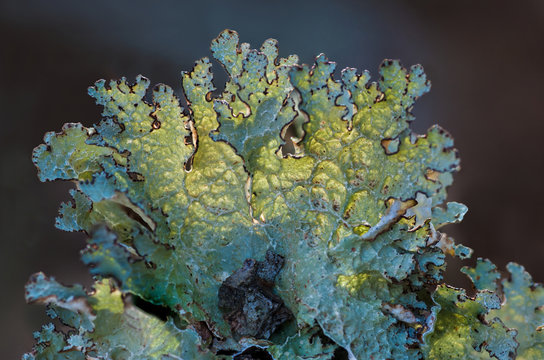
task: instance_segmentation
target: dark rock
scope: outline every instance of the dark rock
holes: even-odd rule
[[[253,259],[246,259],[242,267],[225,280],[218,291],[219,306],[225,313],[224,318],[228,322],[235,337],[252,337],[262,339],[268,339],[281,324],[293,318],[293,314],[285,305],[281,298],[273,292],[274,280],[284,264],[284,258],[270,250],[268,250],[264,261],[257,261]]]

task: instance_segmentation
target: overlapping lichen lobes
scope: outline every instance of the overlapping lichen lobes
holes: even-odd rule
[[[329,343],[324,343],[320,336],[320,329],[317,327],[308,328],[302,329],[296,334],[288,338],[283,344],[273,345],[267,349],[274,359],[279,360],[305,360],[303,359],[328,360],[334,358],[337,347]]]
[[[417,312],[425,310],[426,305],[414,296],[406,296],[401,286],[391,285],[392,281],[403,281],[419,286],[429,282],[421,278],[428,276],[436,281],[441,278],[437,268],[443,264],[443,253],[436,248],[427,244],[434,235],[429,221],[431,208],[444,202],[445,187],[451,183],[451,172],[457,170],[458,162],[450,137],[439,128],[432,128],[426,136],[417,137],[408,130],[409,110],[416,97],[426,92],[429,86],[419,66],[408,72],[396,62],[385,62],[381,71],[383,78],[379,83],[368,84],[368,75],[357,76],[354,70],[345,70],[341,81],[335,81],[332,76],[335,65],[320,55],[313,67],[299,67],[290,72],[291,82],[302,98],[299,107],[308,117],[304,139],[298,144],[302,158],[270,158],[265,167],[254,171],[252,203],[255,217],[265,222],[270,237],[289,254],[280,282],[282,295],[298,313],[299,319],[309,322],[317,320],[328,336],[361,358],[378,357],[404,358],[414,356],[418,352],[406,348],[406,344],[417,343],[417,330],[382,312],[382,302],[399,303]],[[397,289],[396,297],[387,292],[383,298],[376,294],[370,297],[347,292],[336,283],[339,276],[374,273],[388,281],[391,287]],[[400,220],[401,212],[375,232],[392,201],[406,202],[417,198],[418,193],[422,194],[418,199],[431,199],[424,205],[429,211],[420,211],[425,217],[417,216],[411,220]],[[361,235],[372,230],[377,235],[362,242]],[[429,169],[438,173],[432,180],[425,177]],[[356,318],[364,318],[365,322],[354,324]]]
[[[502,278],[495,265],[487,259],[478,259],[476,267],[462,269],[472,280],[477,290],[483,291],[488,290],[496,292],[502,297],[503,301],[501,308],[490,311],[488,318],[499,317],[508,328],[517,329],[516,340],[519,344],[516,359],[531,360],[544,358],[544,335],[541,330],[544,323],[544,314],[542,310],[544,306],[544,289],[542,284],[534,283],[531,277],[522,266],[511,262],[507,266],[509,277]]]
[[[37,341],[34,354],[27,354],[22,358],[26,360],[39,359],[124,359],[128,360],[145,359],[183,358],[192,359],[216,359],[213,354],[201,346],[201,341],[194,329],[188,328],[184,330],[178,329],[171,320],[164,322],[131,305],[124,305],[121,291],[113,287],[109,280],[96,281],[92,294],[81,293],[81,289],[64,287],[53,279],[39,274],[27,285],[27,300],[46,302],[50,304],[50,315],[75,329],[67,336],[55,330],[53,324],[47,325],[33,335]],[[85,317],[88,323],[74,323],[74,319],[79,319]]]
[[[199,152],[194,153],[195,145],[185,143],[192,137],[188,116],[184,116],[177,100],[170,88],[160,84],[153,92],[153,105],[143,101],[149,81],[140,76],[135,85],[128,85],[124,79],[106,86],[104,81],[99,81],[88,91],[104,108],[104,119],[91,130],[75,125],[65,126],[63,133],[46,137],[46,144],[36,148],[35,158],[43,179],[63,178],[79,181],[78,190],[72,191],[74,202],[62,206],[57,225],[65,230],[84,230],[90,233],[89,248],[84,252],[83,261],[93,265],[92,274],[113,276],[122,281],[123,288],[155,303],[185,310],[197,320],[208,320],[221,333],[229,332],[221,318],[213,289],[217,289],[224,275],[232,272],[245,258],[263,254],[269,244],[251,220],[244,190],[248,176],[243,167],[243,161],[228,144],[212,141],[204,132],[198,141]],[[215,113],[205,98],[204,88],[192,91],[192,102],[203,118],[195,118],[196,123],[215,120]],[[54,160],[61,164],[63,173],[59,175],[57,167],[48,165]],[[185,86],[193,86],[196,81],[186,77]],[[105,224],[110,230],[94,228],[95,224]],[[185,166],[191,157],[192,171],[188,172]],[[198,64],[192,74],[198,73],[203,62]],[[209,107],[208,112],[198,107]]]
[[[291,121],[295,113],[287,108],[295,105],[289,95],[293,88],[289,80],[288,74],[291,68],[298,60],[296,56],[278,59],[278,51],[275,39],[265,41],[260,50],[250,50],[247,44],[238,45],[238,35],[233,32],[225,32],[212,43],[212,53],[222,64],[230,77],[220,98],[213,101],[221,127],[215,134],[214,139],[228,141],[244,159],[246,165],[251,173],[261,166],[261,163],[276,157],[275,153],[281,143],[280,134],[283,127]]]
[[[507,269],[510,274],[510,279],[505,279],[502,283],[502,289],[505,300],[504,306],[500,309],[494,311],[489,315],[500,317],[508,327],[514,328],[518,330],[518,335],[516,338],[519,343],[518,354],[518,359],[528,360],[544,358],[544,335],[543,331],[544,319],[544,287],[540,284],[535,284],[530,276],[521,265],[513,263],[507,264]]]
[[[353,359],[399,359],[438,358],[449,351],[456,356],[494,356],[507,359],[515,347],[511,333],[498,320],[482,321],[490,309],[499,306],[495,298],[491,308],[484,295],[471,299],[459,291],[441,286],[445,252],[461,256],[460,249],[436,229],[461,220],[467,209],[460,203],[445,204],[446,190],[460,164],[450,136],[436,125],[420,137],[409,129],[413,102],[431,87],[419,65],[407,70],[396,61],[383,62],[378,82],[371,82],[368,73],[345,68],[338,79],[334,79],[335,64],[320,54],[313,66],[297,65],[297,56],[279,57],[275,40],[267,40],[258,51],[239,43],[237,33],[227,30],[212,42],[212,53],[230,76],[222,93],[215,97],[210,61],[206,58],[197,61],[193,69],[182,74],[188,109],[183,110],[171,87],[157,85],[146,101],[150,81],[140,76],[133,85],[124,80],[107,82],[100,80],[88,92],[103,108],[102,119],[91,127],[67,123],[60,133],[48,133],[33,155],[41,180],[70,179],[78,185],[70,192],[74,200],[61,206],[57,227],[69,231],[85,231],[90,237],[81,257],[98,279],[115,278],[118,289],[107,280],[98,280],[91,296],[76,288],[69,290],[40,274],[29,286],[29,301],[39,300],[52,306],[52,315],[60,317],[75,331],[67,337],[48,326],[36,335],[38,346],[27,358],[139,358],[219,358],[218,350],[242,351],[252,345],[267,347],[276,359],[329,359],[343,352]],[[268,340],[246,339],[236,341],[218,306],[217,292],[221,284],[248,259],[262,260],[269,247],[286,259],[274,289],[297,319]],[[169,308],[179,319],[163,322],[120,300],[122,294],[133,294],[148,302]],[[290,129],[294,132],[293,145],[285,144]],[[464,343],[449,343],[460,336]],[[69,298],[76,289],[79,295]]]
[[[426,358],[431,359],[488,359],[492,357],[499,359],[509,359],[513,358],[518,344],[515,339],[517,332],[506,327],[499,318],[482,320],[489,311],[500,308],[500,299],[498,295],[489,291],[478,292],[474,298],[467,297],[465,291],[441,285],[433,295],[433,299],[439,306],[435,309],[437,318],[434,331],[427,339],[428,352]],[[479,352],[483,348],[487,349],[487,353]]]

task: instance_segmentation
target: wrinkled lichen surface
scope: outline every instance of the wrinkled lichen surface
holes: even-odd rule
[[[23,359],[377,359],[512,359],[544,359],[543,318],[544,292],[519,265],[509,264],[510,277],[502,278],[492,263],[482,259],[474,269],[464,269],[476,286],[475,296],[442,283],[446,256],[469,257],[471,251],[439,231],[443,225],[460,222],[467,210],[463,204],[446,201],[446,190],[460,164],[451,136],[436,125],[420,136],[410,130],[413,103],[431,87],[420,65],[405,69],[396,61],[383,61],[377,82],[371,82],[369,73],[347,68],[335,79],[335,64],[320,54],[312,66],[298,64],[297,56],[279,58],[275,40],[267,40],[258,51],[239,41],[236,32],[226,30],[212,42],[211,51],[229,75],[223,93],[215,94],[210,61],[205,57],[181,77],[188,107],[184,110],[170,87],[161,84],[149,91],[150,81],[140,75],[135,82],[99,80],[88,92],[103,108],[102,119],[89,128],[77,123],[66,124],[60,133],[48,133],[32,155],[42,181],[71,180],[77,185],[71,192],[73,201],[62,204],[56,226],[67,231],[83,231],[89,236],[81,257],[97,280],[91,290],[65,286],[40,273],[33,276],[26,288],[27,302],[48,304],[48,314],[66,326],[45,325],[35,336],[37,344]],[[141,302],[167,310],[164,319],[144,309]]]

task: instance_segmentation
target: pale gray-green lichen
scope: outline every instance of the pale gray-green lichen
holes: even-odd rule
[[[369,73],[344,68],[338,81],[334,77],[335,64],[320,54],[312,66],[298,64],[297,56],[279,58],[275,40],[267,40],[258,51],[240,43],[235,31],[225,30],[212,42],[211,51],[230,76],[222,93],[214,97],[210,59],[202,58],[182,79],[189,110],[185,112],[171,88],[162,84],[153,89],[151,103],[144,100],[151,82],[140,75],[132,85],[126,80],[97,82],[88,92],[103,108],[102,119],[91,127],[67,123],[60,133],[48,133],[32,155],[42,181],[62,179],[76,182],[70,203],[62,204],[56,226],[67,231],[84,231],[90,236],[81,257],[97,280],[89,293],[78,287],[66,287],[38,273],[27,286],[27,301],[48,304],[50,315],[73,329],[66,334],[49,324],[35,334],[37,345],[24,359],[239,359],[265,352],[273,359],[377,359],[512,358],[517,354],[526,359],[544,358],[540,340],[542,295],[538,286],[516,265],[508,266],[513,278],[496,286],[495,268],[482,263],[468,271],[478,289],[474,298],[443,284],[446,254],[466,258],[471,251],[438,231],[444,225],[460,222],[468,209],[462,204],[446,201],[446,190],[460,164],[451,136],[436,125],[423,135],[415,135],[408,125],[415,119],[410,112],[415,100],[431,88],[421,66],[404,69],[398,61],[384,60],[378,82],[371,82]],[[267,265],[267,252],[281,255],[284,264],[268,274],[240,278],[240,271]],[[131,298],[169,310],[165,320],[146,313]],[[278,322],[270,313],[284,307],[287,323]],[[226,287],[241,304],[239,308],[223,296]],[[532,321],[523,324],[514,313],[524,311]],[[530,296],[530,305],[522,301],[523,296]]]

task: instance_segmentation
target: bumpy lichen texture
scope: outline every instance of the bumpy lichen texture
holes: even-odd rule
[[[446,189],[460,165],[451,137],[437,125],[421,136],[410,131],[413,102],[431,88],[420,65],[405,70],[397,61],[384,61],[377,82],[351,68],[342,71],[339,81],[334,78],[335,65],[320,54],[313,66],[297,65],[297,56],[279,58],[275,40],[267,40],[258,51],[240,43],[236,32],[225,30],[212,42],[211,51],[230,76],[222,93],[215,95],[210,61],[203,57],[182,79],[188,110],[184,110],[171,88],[160,84],[153,90],[151,102],[145,100],[150,82],[140,75],[132,85],[126,80],[96,83],[88,92],[104,108],[102,120],[91,127],[67,123],[60,133],[48,133],[33,153],[41,181],[62,179],[76,182],[72,203],[62,204],[56,226],[67,231],[83,231],[90,236],[81,257],[97,280],[92,291],[63,286],[39,273],[27,285],[27,301],[48,304],[50,315],[73,329],[66,334],[49,324],[36,334],[37,346],[24,359],[202,359],[252,358],[243,351],[256,345],[275,359],[376,359],[513,358],[517,353],[528,359],[544,358],[540,336],[542,295],[520,268],[511,265],[512,281],[503,282],[500,293],[488,267],[478,265],[477,289],[475,297],[442,284],[446,254],[466,258],[471,249],[458,245],[439,230],[442,226],[461,221],[467,207],[446,200]],[[144,312],[132,298],[169,309],[166,321]],[[524,322],[515,312],[523,308],[531,322]],[[282,309],[282,316],[267,314],[265,309]],[[511,297],[514,304],[501,307],[501,301]],[[523,296],[531,296],[531,304],[523,303]],[[256,327],[250,316],[264,323]],[[271,266],[267,259],[282,259]],[[226,315],[225,308],[238,309]]]

